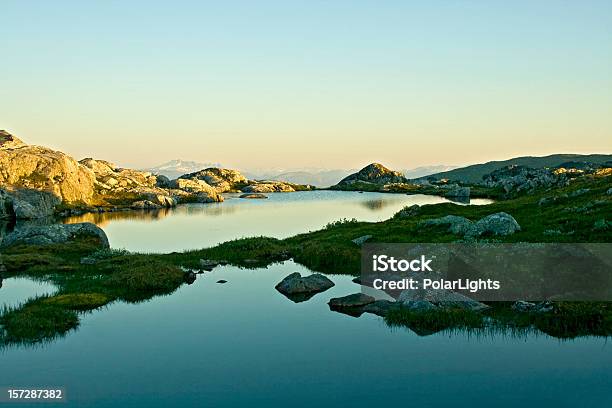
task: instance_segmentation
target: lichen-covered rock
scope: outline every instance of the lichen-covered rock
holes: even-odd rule
[[[102,248],[109,248],[109,243],[106,235],[102,229],[91,223],[80,223],[78,224],[57,224],[45,226],[31,226],[18,229],[7,235],[0,244],[1,247],[7,247],[17,245],[48,245],[68,242],[80,237],[85,238],[94,238]]]

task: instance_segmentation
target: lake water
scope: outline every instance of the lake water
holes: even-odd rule
[[[337,285],[303,303],[293,303],[275,290],[274,285],[290,272],[309,273],[305,268],[288,261],[265,269],[247,270],[226,266],[200,276],[193,285],[181,287],[176,293],[140,304],[117,303],[83,317],[81,327],[64,338],[36,348],[11,348],[0,352],[0,386],[61,386],[66,388],[70,407],[332,407],[424,406],[482,407],[553,406],[559,407],[610,406],[612,350],[604,339],[586,338],[563,342],[543,334],[515,337],[501,335],[487,336],[442,333],[421,337],[407,329],[389,329],[380,318],[369,314],[356,318],[330,311],[326,303],[331,298],[359,291],[360,287],[345,276],[329,276]],[[219,279],[228,280],[227,284],[216,284]]]
[[[610,406],[612,383],[612,350],[606,339],[591,337],[562,341],[537,332],[518,337],[503,334],[485,335],[442,332],[422,337],[408,329],[389,328],[380,317],[366,314],[356,318],[328,310],[328,299],[361,291],[359,287],[348,276],[329,276],[337,285],[305,302],[294,303],[273,288],[289,272],[311,273],[304,267],[289,261],[262,269],[248,270],[230,266],[217,267],[213,272],[201,274],[192,285],[183,285],[175,293],[138,304],[117,302],[92,313],[81,314],[81,327],[62,338],[35,347],[16,346],[0,349],[0,387],[65,387],[70,407],[354,407],[405,406],[425,407]],[[128,213],[98,222],[109,234],[114,247],[161,251],[209,245],[230,237],[254,235],[285,236],[322,226],[328,222],[342,217],[375,220],[387,218],[405,205],[443,199],[421,196],[350,194],[334,196],[322,191],[321,200],[313,200],[306,205],[294,202],[295,194],[275,195],[269,201],[229,200],[222,204],[180,207],[154,219],[144,213]],[[37,292],[32,287],[14,296],[13,283],[0,289],[0,300],[10,295],[15,303]],[[159,238],[163,243],[150,248],[145,245]],[[227,280],[227,284],[216,284],[219,279]],[[131,244],[130,237],[142,240]],[[283,203],[293,208],[286,212]]]
[[[362,221],[381,221],[389,218],[405,206],[415,204],[434,204],[450,201],[438,196],[328,191],[314,191],[310,192],[280,193],[267,194],[268,199],[240,199],[237,194],[225,195],[226,201],[221,203],[183,205],[176,208],[156,211],[131,211],[85,215],[66,219],[67,223],[84,222],[94,222],[105,230],[112,247],[144,252],[167,252],[208,247],[236,238],[255,236],[267,236],[281,238],[323,228],[327,223],[345,218],[355,218]],[[470,204],[489,204],[491,200],[473,199]]]

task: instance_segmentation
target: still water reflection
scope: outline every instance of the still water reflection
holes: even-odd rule
[[[449,200],[437,196],[327,191],[280,193],[268,194],[268,199],[251,200],[241,199],[236,195],[227,195],[224,203],[183,205],[176,208],[154,211],[132,211],[86,215],[68,218],[63,222],[94,222],[106,231],[112,247],[144,252],[166,252],[202,248],[237,238],[253,236],[268,236],[282,238],[324,227],[327,223],[345,218],[366,221],[381,221],[387,219],[406,205],[443,203]],[[470,204],[489,204],[491,200],[475,199]]]

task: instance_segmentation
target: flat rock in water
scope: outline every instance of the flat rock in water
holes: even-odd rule
[[[390,311],[394,310],[398,310],[402,307],[400,303],[387,300],[377,300],[372,303],[370,303],[362,307],[362,311],[366,313],[371,313],[383,317],[387,315]]]
[[[332,298],[328,303],[331,308],[358,308],[375,302],[375,298],[371,296],[361,293],[357,293],[338,298]]]
[[[48,245],[68,242],[83,237],[89,237],[97,239],[101,248],[109,248],[109,243],[106,235],[102,229],[92,223],[78,223],[76,224],[57,224],[45,226],[37,226],[24,228],[14,231],[6,236],[0,245],[4,247],[15,245]]]
[[[314,274],[303,277],[297,272],[288,275],[274,287],[280,292],[286,295],[290,295],[308,293],[317,293],[322,292],[334,286],[334,283],[329,279],[323,275],[319,274]]]
[[[398,299],[405,307],[414,311],[418,311],[432,310],[432,306],[442,309],[461,309],[475,311],[480,311],[490,308],[486,304],[479,302],[459,293],[442,289],[430,289],[426,290],[406,290],[402,291]],[[431,306],[424,303],[423,302],[431,303]]]
[[[247,193],[240,195],[239,198],[248,199],[265,199],[269,198],[264,194],[258,193]]]

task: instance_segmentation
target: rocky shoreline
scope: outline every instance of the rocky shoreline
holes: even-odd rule
[[[297,184],[271,180],[249,180],[236,170],[216,168],[206,168],[194,173],[185,174],[173,180],[149,172],[119,167],[108,161],[89,158],[78,161],[64,153],[40,146],[29,145],[6,131],[0,131],[0,220],[35,219],[57,215],[62,216],[79,215],[89,212],[94,213],[133,210],[147,210],[169,208],[186,203],[211,203],[224,201],[222,193],[233,192],[252,194],[314,190],[314,186]]]

